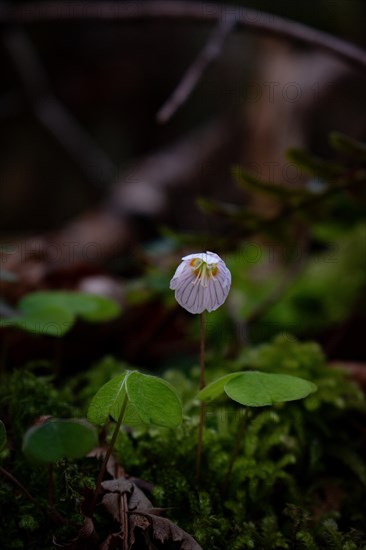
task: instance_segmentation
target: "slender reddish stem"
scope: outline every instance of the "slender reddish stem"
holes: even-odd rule
[[[126,395],[121,409],[121,411],[117,421],[112,437],[111,441],[109,445],[102,465],[98,476],[92,502],[90,509],[90,515],[92,515],[94,511],[99,493],[100,493],[101,486],[105,473],[108,461],[110,457],[114,447],[115,442],[117,438],[119,431],[126,409],[128,401],[127,393]]]
[[[198,435],[198,440],[196,458],[196,480],[199,481],[201,472],[201,463],[203,440],[203,435],[205,419],[205,404],[201,401],[200,408],[200,413]],[[201,327],[200,344],[200,383],[199,387],[201,391],[205,386],[205,318],[204,313],[201,313],[200,318]]]
[[[201,312],[200,317],[201,326],[200,343],[200,390],[204,388],[205,386],[205,314]]]
[[[55,509],[54,508],[54,490],[53,469],[53,464],[49,464],[48,467],[48,503],[51,510]]]

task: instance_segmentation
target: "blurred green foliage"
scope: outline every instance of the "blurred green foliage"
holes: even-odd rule
[[[88,322],[96,323],[110,321],[116,318],[120,313],[120,307],[114,300],[95,294],[72,291],[40,291],[27,294],[19,302],[17,311],[3,322],[4,326],[14,326],[35,334],[40,334],[61,337],[71,329],[78,317]]]
[[[292,149],[287,152],[287,159],[299,171],[296,183],[265,181],[241,166],[233,166],[233,177],[250,200],[243,200],[243,205],[224,203],[205,198],[197,200],[201,210],[214,222],[217,218],[228,229],[224,232],[208,235],[177,235],[170,230],[163,234],[177,243],[189,243],[192,248],[216,250],[222,256],[232,273],[232,285],[226,312],[222,309],[209,316],[209,341],[219,350],[227,349],[229,340],[233,343],[258,343],[267,340],[282,331],[296,334],[300,337],[318,338],[321,332],[335,328],[353,315],[364,311],[366,291],[366,229],[365,220],[366,198],[366,161],[365,144],[334,131],[328,139],[333,151],[333,159],[319,158],[303,150]],[[266,209],[255,211],[250,206],[252,197],[271,199],[274,212],[269,218]]]

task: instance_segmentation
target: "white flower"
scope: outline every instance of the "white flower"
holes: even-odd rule
[[[170,288],[175,290],[175,298],[182,307],[194,314],[201,313],[205,310],[210,312],[215,310],[222,305],[225,301],[229,292],[231,283],[231,274],[224,262],[217,254],[208,251],[205,253],[197,253],[188,255],[182,258],[182,262],[178,267],[170,283]]]

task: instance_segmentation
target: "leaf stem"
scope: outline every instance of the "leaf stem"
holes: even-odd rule
[[[1,467],[0,468],[0,473],[6,478],[21,491],[24,493],[24,494],[33,504],[39,511],[45,514],[48,514],[54,524],[61,525],[69,524],[74,523],[65,518],[58,512],[53,507],[48,510],[37,501],[23,484],[19,481],[8,471]]]
[[[125,413],[128,402],[128,398],[126,394],[115,428],[102,465],[100,469],[99,474],[97,479],[92,502],[90,509],[90,518],[94,511],[99,493],[100,493],[101,486],[109,459],[113,450],[114,445],[119,432],[120,427]]]
[[[245,430],[246,422],[248,415],[248,410],[249,409],[245,408],[242,417],[239,422],[238,427],[237,433],[235,439],[235,443],[232,450],[228,466],[224,480],[222,485],[221,492],[222,497],[225,497],[227,492],[232,473],[233,467],[238,456],[240,449]]]
[[[3,338],[3,345],[0,354],[0,379],[1,379],[5,378],[6,372],[7,350],[8,352],[8,337],[6,333],[6,331],[4,331]]]
[[[10,481],[19,489],[23,492],[26,497],[41,511],[47,514],[47,510],[43,507],[41,505],[31,494],[26,487],[19,482],[11,473],[4,469],[5,468],[0,467],[0,473]]]
[[[200,478],[201,468],[202,447],[203,443],[203,434],[205,419],[205,404],[201,401],[200,408],[200,413],[198,435],[198,440],[196,456],[196,481],[198,482]],[[205,314],[201,312],[200,317],[201,330],[200,343],[200,382],[199,389],[202,390],[205,386]]]
[[[54,510],[54,490],[53,469],[53,464],[50,463],[48,466],[48,503],[51,510]]]

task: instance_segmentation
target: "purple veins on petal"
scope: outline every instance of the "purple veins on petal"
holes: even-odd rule
[[[189,293],[187,297],[184,301],[184,305],[188,305],[188,307],[193,307],[198,290],[198,285],[191,283],[191,287]]]

